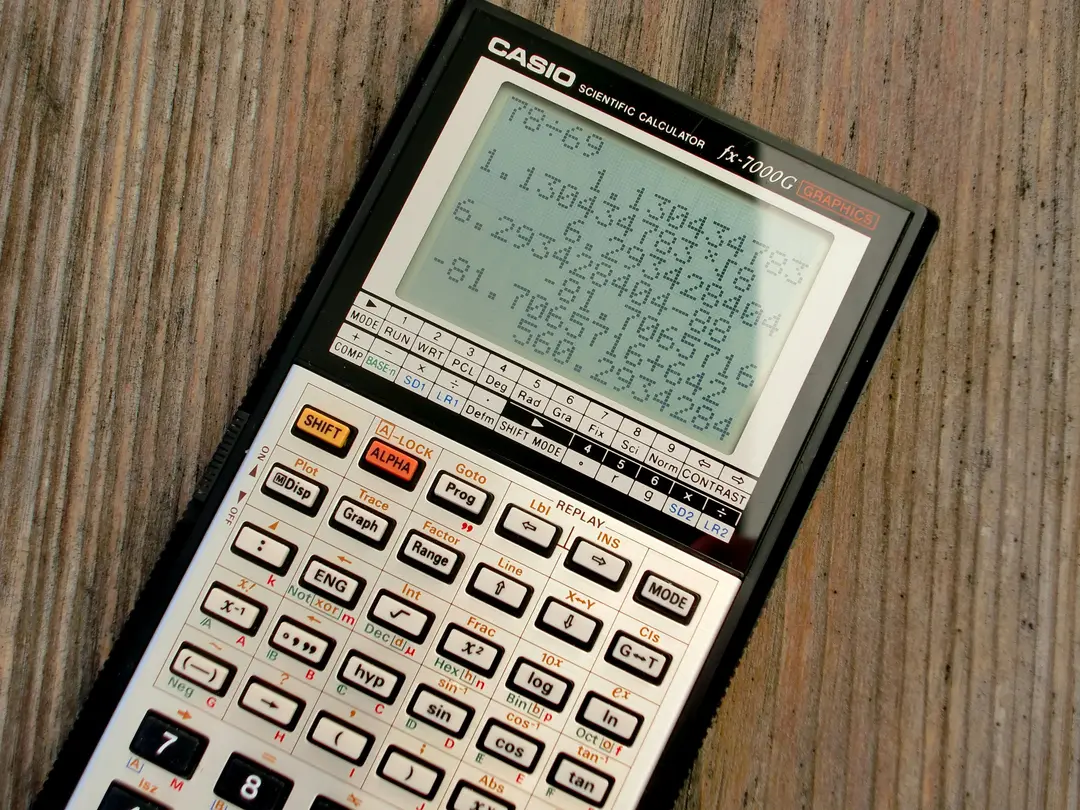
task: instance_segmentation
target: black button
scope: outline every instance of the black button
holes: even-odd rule
[[[171,810],[168,806],[152,800],[118,782],[113,781],[107,790],[101,802],[98,806],[98,810]]]
[[[639,464],[619,454],[612,451],[607,453],[603,460],[602,464],[629,478],[634,479],[641,468]]]
[[[324,796],[318,796],[311,805],[310,810],[349,810],[348,808]]]
[[[677,483],[673,485],[670,494],[671,498],[688,507],[695,509],[699,511],[703,510],[706,504],[706,496],[702,493],[688,488],[681,484]]]
[[[594,440],[578,434],[575,434],[571,440],[570,445],[570,449],[594,460],[598,461],[602,461],[608,449]]]
[[[157,712],[149,711],[145,715],[128,747],[135,755],[178,776],[189,778],[193,775],[208,745],[208,738],[173,722]]]
[[[214,787],[214,794],[227,801],[247,810],[280,810],[284,805],[294,785],[293,781],[282,776],[237,753],[233,753],[223,769]]]

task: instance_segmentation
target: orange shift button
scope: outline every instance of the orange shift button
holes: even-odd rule
[[[355,428],[340,420],[309,405],[305,404],[291,430],[294,435],[328,452],[343,458],[348,452],[356,433]]]
[[[410,491],[414,489],[423,470],[424,462],[420,459],[374,437],[368,445],[360,461],[361,468]]]

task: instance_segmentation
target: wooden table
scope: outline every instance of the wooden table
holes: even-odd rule
[[[1075,807],[1080,799],[1080,234],[1080,6],[1073,0],[785,0],[520,1],[514,10],[932,206],[943,218],[940,235],[790,554],[678,807]],[[298,1],[80,2],[0,0],[0,716],[0,807],[23,807],[42,780],[121,624],[338,211],[441,11],[438,2]]]

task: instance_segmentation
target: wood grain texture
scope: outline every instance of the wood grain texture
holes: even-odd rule
[[[1080,10],[1074,0],[519,0],[513,10],[931,205],[942,217],[942,230],[797,539],[680,800],[678,808],[1074,808],[1080,805],[1080,389]],[[442,10],[435,0],[174,0],[0,0],[0,740],[0,807],[22,808],[41,782],[91,682],[383,125]]]

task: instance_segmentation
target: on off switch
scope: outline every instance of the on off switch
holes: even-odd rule
[[[415,489],[424,467],[424,462],[417,457],[407,453],[375,437],[368,445],[360,461],[360,468],[410,491]]]
[[[305,404],[291,430],[293,435],[327,452],[339,457],[346,457],[356,435],[356,428],[309,405]]]

